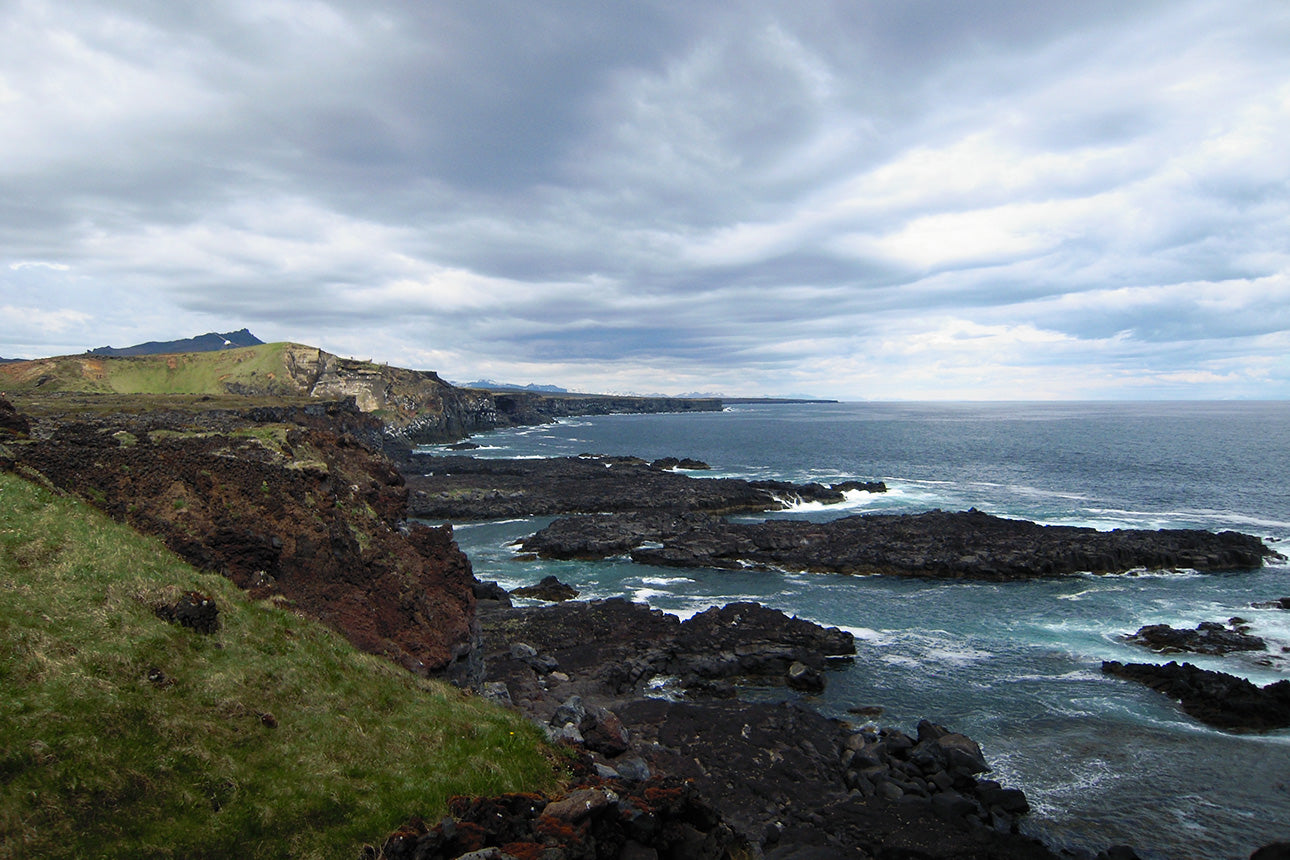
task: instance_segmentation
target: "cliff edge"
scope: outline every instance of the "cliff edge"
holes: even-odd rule
[[[446,442],[498,427],[544,423],[569,415],[677,411],[719,411],[723,406],[717,399],[652,398],[587,395],[504,394],[453,386],[431,371],[421,371],[341,357],[308,345],[284,342],[210,352],[117,356],[85,354],[32,360],[0,365],[0,390],[21,394],[73,393],[99,395],[165,394],[216,397],[337,399],[352,398],[360,411],[379,417],[390,440],[411,444]]]

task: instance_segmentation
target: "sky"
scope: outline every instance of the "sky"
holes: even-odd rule
[[[1037,3],[1032,0],[732,0],[726,3],[431,0],[0,0],[0,357],[31,358],[246,328],[265,341],[302,341],[337,354],[437,372],[449,380],[555,384],[579,391],[815,396],[851,400],[1290,398],[1290,4],[1280,0],[1127,0]]]

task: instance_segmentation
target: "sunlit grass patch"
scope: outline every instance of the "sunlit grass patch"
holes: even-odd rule
[[[116,524],[87,506],[6,473],[0,473],[0,835],[0,857],[351,857],[413,814],[436,817],[450,795],[553,788],[559,775],[538,730],[522,718],[444,684],[416,678],[378,658],[357,652],[339,635],[266,602],[255,603],[220,576],[198,573],[159,544]],[[208,636],[158,619],[155,608],[190,590],[210,595],[221,608],[219,632]]]

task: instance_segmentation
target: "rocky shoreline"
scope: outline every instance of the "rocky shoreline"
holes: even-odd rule
[[[924,720],[915,736],[869,723],[859,726],[821,716],[810,706],[812,690],[822,689],[832,665],[855,654],[851,634],[806,622],[751,602],[710,609],[685,621],[641,605],[615,599],[521,608],[496,607],[481,614],[487,682],[485,692],[545,725],[553,738],[584,751],[600,779],[618,794],[655,779],[684,780],[755,857],[922,857],[1050,858],[1057,856],[1017,831],[1019,818],[1029,809],[1023,794],[984,777],[990,768],[978,745],[962,735]],[[737,692],[760,688],[763,701],[745,701]]]
[[[490,519],[582,513],[649,511],[699,511],[721,514],[776,510],[795,502],[837,503],[843,501],[848,490],[885,492],[882,482],[856,483],[834,486],[725,478],[694,479],[677,470],[698,471],[706,468],[705,464],[673,458],[651,462],[636,457],[591,455],[537,459],[487,459],[470,457],[409,454],[399,461],[409,490],[409,510],[412,515],[429,519]]]
[[[850,516],[824,523],[779,520],[756,523],[735,523],[703,514],[669,514],[591,515],[560,518],[521,543],[524,550],[545,558],[592,559],[627,553],[639,563],[678,567],[787,569],[850,574],[883,574],[944,579],[1018,580],[1082,573],[1123,573],[1138,569],[1192,569],[1200,571],[1255,569],[1274,554],[1257,538],[1233,532],[1214,533],[1196,530],[1117,530],[1110,532],[1066,526],[1042,526],[1031,522],[1001,518],[972,510],[964,512],[934,511],[916,514]]]
[[[195,401],[173,409],[142,401],[137,410],[21,415],[0,397],[0,465],[78,496],[165,543],[196,566],[223,573],[254,595],[319,619],[365,649],[421,674],[439,674],[519,709],[577,751],[569,793],[557,798],[462,799],[443,823],[411,822],[386,842],[387,857],[585,857],[950,858],[1051,858],[1053,852],[1016,832],[1027,806],[1020,792],[987,779],[988,759],[971,739],[926,721],[914,733],[824,718],[810,706],[835,664],[854,653],[850,637],[754,604],[733,604],[681,621],[622,600],[509,608],[507,595],[476,581],[448,526],[431,528],[407,519],[434,509],[459,517],[596,511],[557,521],[534,551],[589,558],[628,551],[654,563],[797,565],[823,547],[844,565],[857,564],[868,517],[830,527],[806,523],[731,524],[712,512],[770,510],[790,499],[839,500],[847,490],[882,491],[877,485],[807,485],[686,478],[676,464],[603,457],[568,458],[555,463],[420,457],[394,447],[406,479],[379,447],[390,443],[379,420],[346,402],[223,408]],[[1109,545],[1084,535],[972,513],[881,520],[892,533],[884,562],[847,571],[1001,579],[1142,566],[1254,567],[1270,552],[1253,538],[1229,533],[1114,533]],[[1214,683],[1183,668],[1187,684],[1212,691]]]

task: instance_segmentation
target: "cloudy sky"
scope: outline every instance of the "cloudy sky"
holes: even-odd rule
[[[1280,0],[1126,0],[1037,3],[1032,0],[850,0],[728,3],[430,0],[0,0],[0,357],[36,357],[249,327],[261,339],[303,341],[339,354],[438,371],[448,379],[557,383],[577,390],[815,395],[848,399],[1290,398],[1290,4]]]

